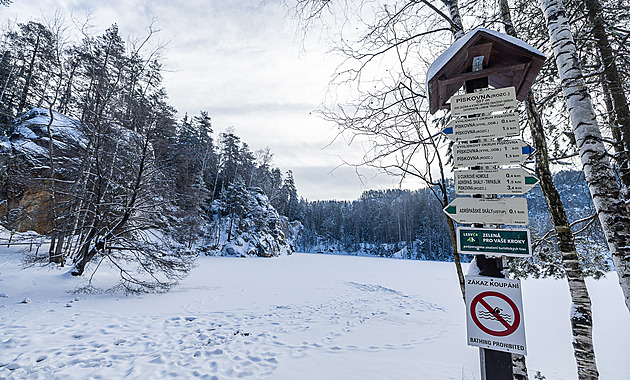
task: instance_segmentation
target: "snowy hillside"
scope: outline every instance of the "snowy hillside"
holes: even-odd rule
[[[86,280],[70,276],[67,268],[33,267],[22,270],[18,254],[4,246],[0,250],[0,378],[13,379],[164,378],[339,379],[479,379],[478,350],[466,345],[464,305],[459,293],[453,265],[448,263],[330,255],[298,254],[271,259],[220,257],[199,257],[199,264],[181,284],[168,293],[137,296],[72,294],[67,292]],[[547,279],[525,281],[523,286],[530,380],[538,370],[549,379],[576,379],[576,372],[571,347],[569,321],[569,299],[566,281]],[[630,350],[630,317],[624,306],[615,274],[610,274],[606,279],[589,283],[594,305],[594,337],[598,365],[603,380],[627,378],[630,367],[627,354]]]

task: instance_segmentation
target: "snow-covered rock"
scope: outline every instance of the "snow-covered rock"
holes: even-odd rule
[[[231,203],[215,201],[212,208],[214,213],[213,218],[208,227],[206,241],[202,249],[209,255],[237,256],[244,257],[250,256],[271,257],[292,254],[295,250],[295,241],[301,229],[301,223],[289,222],[287,218],[280,215],[270,203],[267,196],[260,188],[253,187],[240,190],[238,198],[229,198]]]
[[[55,158],[55,178],[62,181],[70,180],[76,177],[80,159],[89,143],[84,128],[78,121],[53,111],[51,118],[49,109],[42,108],[34,108],[15,119],[12,126],[0,138],[0,198],[2,202],[0,213],[11,228],[20,231],[34,230],[40,233],[48,232],[51,227],[50,205],[49,182],[42,179],[50,177],[50,160],[49,153],[51,147]]]

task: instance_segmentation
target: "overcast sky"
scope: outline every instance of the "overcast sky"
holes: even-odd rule
[[[254,150],[269,147],[274,155],[274,164],[284,172],[293,170],[299,195],[309,200],[326,199],[357,199],[366,188],[379,189],[396,187],[397,179],[384,176],[375,177],[367,171],[362,183],[353,168],[343,167],[333,170],[345,160],[356,162],[362,154],[358,147],[349,147],[341,140],[329,146],[337,132],[335,125],[321,119],[313,114],[324,98],[329,80],[336,66],[335,58],[326,54],[327,44],[314,32],[305,42],[299,38],[282,0],[103,0],[14,0],[12,5],[0,10],[9,19],[20,22],[53,18],[55,10],[61,10],[69,22],[74,19],[82,23],[90,11],[96,34],[101,34],[110,24],[117,23],[123,39],[129,35],[142,36],[153,20],[154,28],[161,29],[156,40],[169,41],[162,60],[167,71],[164,75],[165,83],[172,105],[178,110],[178,116],[198,114],[202,109],[211,115],[216,136],[230,127]]]

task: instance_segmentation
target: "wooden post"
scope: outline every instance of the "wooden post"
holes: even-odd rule
[[[510,353],[482,348],[479,348],[480,352],[481,376],[481,380],[513,380],[512,356]]]
[[[483,348],[479,348],[480,354],[481,380],[513,380],[512,356],[510,353]],[[478,268],[481,276],[504,278],[502,271],[503,267],[501,258],[491,257],[487,257],[484,255],[475,255]],[[482,77],[465,82],[466,93],[471,93],[478,89],[488,88],[488,77]],[[479,71],[483,69],[482,63],[484,56],[473,57],[472,71]],[[483,224],[473,224],[474,227],[483,228]],[[476,198],[481,198],[483,195],[472,195]],[[470,169],[480,170],[480,167],[474,167]]]

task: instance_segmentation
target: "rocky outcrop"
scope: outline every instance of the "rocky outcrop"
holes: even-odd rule
[[[52,146],[54,158],[54,177],[58,188],[76,178],[80,158],[84,152],[87,145],[87,139],[79,122],[53,111],[52,122],[48,108],[34,108],[17,118],[11,126],[0,139],[0,202],[4,203],[0,210],[0,217],[7,228],[21,232],[31,230],[44,234],[51,231],[52,225],[50,178],[50,147]],[[62,202],[61,192],[55,196]],[[52,144],[48,136],[52,134]]]
[[[290,254],[296,250],[294,242],[299,229],[294,223],[289,223],[287,218],[279,215],[270,203],[266,195],[260,188],[245,188],[237,202],[240,202],[240,207],[233,208],[216,200],[213,206],[213,218],[208,227],[208,231],[205,246],[201,248],[209,255],[245,256],[271,257]],[[230,212],[237,208],[240,212]]]

